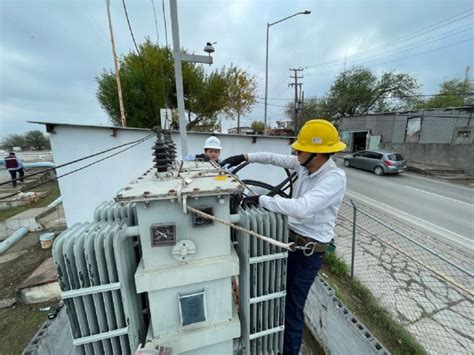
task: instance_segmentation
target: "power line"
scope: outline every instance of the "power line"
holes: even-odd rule
[[[165,38],[166,48],[168,48],[168,38],[167,25],[165,13],[165,5],[164,0],[162,0],[162,11],[164,23],[165,34]]]
[[[151,3],[153,8],[154,18],[155,28],[157,40],[157,44],[159,47],[159,33],[158,29],[157,16],[155,7],[154,0],[151,0]]]
[[[463,43],[474,40],[472,39],[474,38],[469,38],[453,43],[452,43],[448,45],[439,47],[429,50],[411,55],[403,57],[380,63],[371,65],[367,65],[367,67],[374,67],[390,63],[395,62],[406,59],[419,56],[439,50],[454,46]],[[330,71],[324,71],[313,73],[306,74],[306,76],[322,75],[338,73],[341,71],[339,70],[332,70]]]
[[[21,179],[29,178],[36,175],[41,174],[61,168],[75,163],[101,155],[116,149],[142,141],[154,136],[154,132],[152,134],[140,139],[126,143],[95,153],[66,163],[50,168],[24,176]],[[11,180],[0,183],[0,187],[1,186],[8,184],[14,181],[20,180],[20,178],[11,179]]]
[[[454,36],[463,32],[470,30],[474,27],[471,25],[467,26],[458,28],[445,33],[434,36],[423,40],[419,42],[417,42],[387,51],[387,52],[369,55],[365,57],[357,58],[351,60],[348,62],[354,63],[360,61],[366,61],[370,62],[375,61],[393,56],[405,52],[424,46],[428,45],[441,40],[448,37]],[[330,66],[335,66],[334,64]]]
[[[165,89],[164,77],[163,62],[158,56],[159,66],[161,74],[161,86],[166,108],[168,108],[168,93],[169,93],[168,89]],[[154,0],[150,0],[153,8],[154,15],[155,27],[157,39],[158,55],[159,53],[160,49],[159,38],[159,34],[157,20],[157,16],[155,7]],[[167,47],[165,50],[168,51]]]
[[[122,0],[122,2],[128,26],[134,45],[142,67],[144,78],[143,84],[144,88],[144,91],[150,102],[151,107],[154,118],[157,119],[157,117],[154,105],[153,100],[151,100],[151,96],[149,95],[147,82],[148,80],[148,76],[146,70],[144,61],[142,57],[139,49],[136,42],[129,18],[127,8],[125,2],[125,0]]]
[[[324,66],[329,64],[336,63],[342,64],[346,60],[355,57],[359,56],[364,53],[375,51],[382,48],[389,47],[406,40],[411,38],[415,38],[421,34],[429,32],[444,27],[448,25],[459,21],[465,18],[472,16],[472,9],[469,9],[435,24],[433,24],[425,28],[406,35],[392,41],[387,42],[379,44],[362,51],[346,57],[327,61],[306,66],[303,68],[308,69],[314,67]],[[463,14],[462,18],[455,19]],[[463,15],[467,13],[470,14]]]
[[[30,187],[21,192],[21,190],[6,196],[3,196],[0,200],[1,201],[5,200],[16,195],[25,191],[30,191],[35,188],[39,187],[48,183],[59,180],[59,179],[77,172],[87,168],[98,163],[113,157],[126,151],[138,145],[151,138],[155,134],[152,134],[140,140],[136,143],[117,152],[98,160],[76,169],[69,172],[56,177],[52,178]]]

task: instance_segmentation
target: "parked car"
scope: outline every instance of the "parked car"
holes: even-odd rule
[[[374,172],[376,175],[393,174],[404,172],[406,168],[406,161],[401,154],[395,152],[378,150],[365,150],[344,157],[344,166],[358,168]]]

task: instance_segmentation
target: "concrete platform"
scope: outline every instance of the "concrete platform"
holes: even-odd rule
[[[28,304],[45,302],[54,299],[60,299],[60,289],[57,280],[56,268],[55,268],[52,257],[45,260],[22,284],[18,288],[20,292],[20,296],[23,303]]]
[[[29,192],[21,193],[15,196],[5,199],[3,197],[17,191],[12,189],[12,192],[8,193],[2,192],[0,194],[0,209],[6,209],[26,205],[30,205],[34,203],[41,198],[47,195],[49,192]]]
[[[0,222],[0,240],[3,240],[13,233],[21,227],[26,227],[31,232],[43,230],[43,226],[39,223],[39,219],[49,213],[51,209],[47,207],[41,207],[39,208],[31,208],[23,212],[9,218],[6,221]]]

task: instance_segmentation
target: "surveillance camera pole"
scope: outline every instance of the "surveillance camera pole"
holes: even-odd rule
[[[177,99],[179,118],[179,127],[181,142],[181,153],[183,161],[188,154],[186,124],[184,98],[182,70],[181,62],[184,61],[199,63],[212,64],[212,56],[196,55],[192,55],[181,53],[179,37],[178,11],[177,8],[177,0],[170,0],[170,10],[172,30],[173,48],[175,71],[175,75],[177,95]]]

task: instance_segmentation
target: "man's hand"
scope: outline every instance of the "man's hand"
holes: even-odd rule
[[[244,198],[242,202],[242,206],[247,207],[258,207],[259,205],[259,199],[260,195],[257,195],[253,196],[248,196]]]
[[[223,161],[222,160],[221,166],[233,167],[238,165],[247,160],[243,154],[240,155],[231,156]]]

